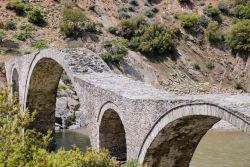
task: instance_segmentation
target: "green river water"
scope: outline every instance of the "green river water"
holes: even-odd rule
[[[199,144],[196,150],[191,162],[190,167],[250,167],[250,137],[242,132],[235,131],[231,132],[215,131],[209,131],[203,138]],[[61,146],[67,149],[71,147],[72,143],[79,147],[83,152],[86,148],[90,146],[90,142],[88,137],[87,128],[82,128],[77,130],[66,130],[62,132],[57,132],[55,137],[59,147]]]

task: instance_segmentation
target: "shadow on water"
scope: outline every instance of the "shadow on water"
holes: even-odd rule
[[[61,147],[66,148],[64,149],[68,150],[73,146],[71,145],[75,145],[82,151],[86,151],[86,149],[90,147],[90,140],[88,136],[87,128],[85,127],[75,130],[69,130],[57,131],[55,134],[55,138],[57,145],[57,149],[59,149]]]

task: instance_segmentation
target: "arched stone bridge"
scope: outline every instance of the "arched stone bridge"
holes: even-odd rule
[[[86,118],[90,135],[91,144],[94,149],[109,148],[111,156],[116,156],[119,160],[124,160],[135,159],[142,163],[146,163],[150,166],[156,167],[160,166],[177,167],[184,167],[188,166],[197,145],[205,133],[217,122],[222,119],[232,124],[248,134],[250,134],[250,94],[233,95],[227,94],[205,95],[195,95],[177,96],[156,88],[150,85],[127,78],[113,73],[107,65],[94,53],[86,49],[65,49],[61,50],[53,49],[48,49],[37,53],[24,56],[6,63],[6,69],[7,79],[9,83],[13,83],[12,91],[19,91],[19,99],[22,103],[22,110],[27,107],[31,110],[36,110],[38,114],[33,126],[42,131],[44,131],[50,128],[54,129],[56,94],[58,85],[61,74],[64,69],[71,80],[79,98],[80,98],[81,110]]]

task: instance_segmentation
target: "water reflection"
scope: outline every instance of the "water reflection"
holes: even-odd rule
[[[76,146],[80,148],[81,151],[85,151],[89,146],[90,148],[90,140],[88,136],[88,132],[86,127],[81,128],[76,130],[65,130],[57,132],[56,131],[55,138],[57,144],[57,148],[63,147],[67,150],[71,148],[71,146],[75,144]]]
[[[209,131],[204,137],[199,144],[196,150],[190,165],[190,167],[250,167],[250,136],[249,136],[242,132],[229,132]]]

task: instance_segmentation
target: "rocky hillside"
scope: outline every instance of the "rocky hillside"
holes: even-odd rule
[[[7,1],[0,1],[0,29],[3,29],[5,36],[1,39],[1,30],[0,33],[0,55],[6,57],[20,56],[31,52],[48,47],[56,47],[60,48],[71,47],[86,47],[101,55],[114,71],[132,78],[154,84],[156,86],[163,87],[167,90],[180,94],[185,93],[229,92],[236,93],[250,91],[250,74],[249,39],[243,43],[247,46],[243,51],[239,49],[232,49],[225,41],[224,33],[234,24],[236,19],[240,20],[243,16],[239,16],[235,14],[237,5],[231,0],[119,0],[27,0],[23,2],[17,0]],[[174,43],[174,49],[162,53],[158,55],[158,52],[153,52],[149,55],[137,48],[131,47],[132,40],[121,35],[124,29],[119,29],[123,24],[125,19],[132,19],[139,16],[143,18],[147,24],[161,24],[178,29],[178,36],[172,36]],[[67,20],[73,19],[65,15],[73,11],[75,15],[84,17],[76,11],[86,14],[84,16],[85,22],[81,22],[79,30],[76,23],[74,27],[75,32],[81,32],[77,34],[69,33],[68,28],[73,24],[67,24]],[[33,8],[38,8],[41,12],[44,22],[41,24],[31,19]],[[16,4],[22,2],[25,6],[24,12],[20,14],[19,8],[11,7],[8,3]],[[118,57],[114,57],[113,46],[119,44],[121,43],[125,49],[119,50]],[[242,0],[242,4],[246,5],[249,0]],[[160,42],[155,48],[160,48]],[[248,22],[249,27],[249,18],[245,18]]]

